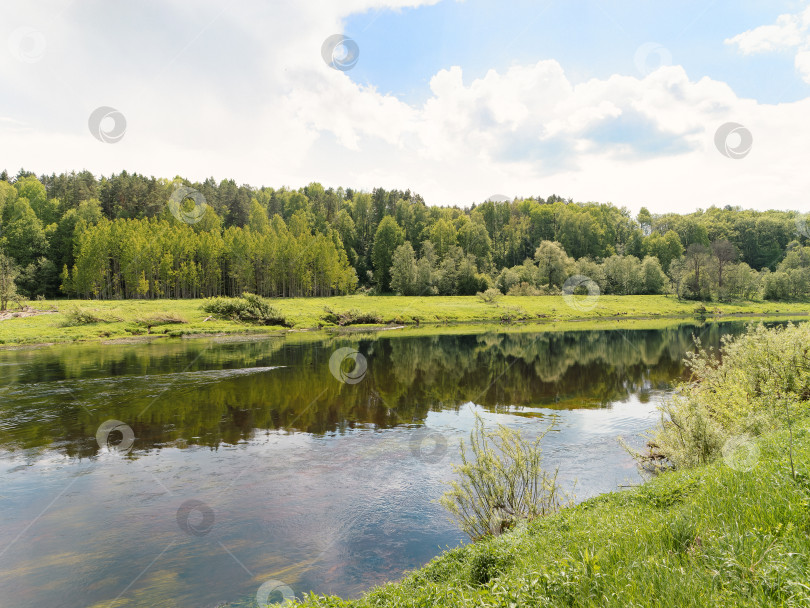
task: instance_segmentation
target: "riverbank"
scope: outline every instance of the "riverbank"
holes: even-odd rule
[[[682,301],[666,296],[601,296],[589,310],[582,299],[570,306],[561,296],[504,296],[494,304],[484,302],[475,296],[421,297],[356,295],[326,298],[275,299],[270,302],[287,320],[290,328],[257,326],[213,317],[202,309],[203,300],[129,300],[125,301],[69,300],[28,302],[26,311],[18,316],[8,315],[0,323],[0,345],[8,346],[90,341],[142,341],[156,338],[234,335],[270,335],[288,331],[298,331],[371,329],[388,326],[401,326],[424,333],[440,327],[443,334],[453,325],[516,326],[538,329],[584,328],[591,325],[600,328],[620,326],[630,328],[639,322],[659,324],[696,319],[716,320],[803,317],[810,315],[810,304],[778,302],[701,303]],[[378,323],[340,327],[326,319],[327,309],[339,313],[350,311],[377,318]]]
[[[794,457],[799,466],[797,481],[792,478],[787,454],[788,434],[781,431],[758,439],[759,456],[750,472],[731,458],[695,469],[667,473],[636,489],[602,495],[494,538],[448,551],[402,581],[377,588],[358,600],[348,602],[335,597],[310,597],[303,605],[315,607],[494,606],[679,606],[798,606],[810,601],[810,485],[806,465],[810,460],[810,434],[806,425],[795,431]]]

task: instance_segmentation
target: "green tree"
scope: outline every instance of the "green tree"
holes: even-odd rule
[[[709,299],[710,290],[708,270],[709,260],[709,249],[705,246],[699,243],[692,243],[687,249],[685,257],[686,265],[688,272],[686,279],[686,286],[687,288],[686,297],[692,299]]]
[[[3,235],[6,240],[6,250],[14,259],[17,264],[24,267],[33,262],[47,252],[47,239],[41,222],[37,217],[26,198],[19,198],[6,207],[6,221],[4,226]]]
[[[637,216],[637,221],[640,227],[642,232],[645,236],[651,234],[653,220],[652,215],[646,207],[642,207],[639,212]]]
[[[387,215],[380,223],[374,237],[372,260],[374,271],[374,277],[380,291],[385,292],[389,291],[391,277],[390,272],[394,252],[398,246],[404,244],[404,232],[396,223],[393,217]]]
[[[485,226],[480,223],[468,221],[459,229],[457,236],[458,242],[465,254],[470,254],[474,256],[476,261],[477,268],[480,272],[488,269],[491,264],[491,240]]]
[[[19,198],[25,198],[29,203],[37,218],[45,225],[58,221],[59,215],[59,203],[55,200],[48,200],[46,189],[44,185],[34,176],[20,178],[15,184]]]
[[[445,219],[441,219],[434,224],[430,229],[429,238],[433,244],[437,255],[442,259],[449,252],[450,248],[457,244],[457,235],[456,230],[452,223]]]
[[[642,262],[641,272],[643,287],[643,293],[648,294],[659,294],[664,293],[666,287],[667,279],[666,275],[663,270],[659,261],[656,257],[646,256]]]
[[[15,281],[18,275],[18,271],[12,260],[0,250],[0,311],[7,310],[8,303],[14,299],[17,293]],[[2,241],[0,238],[0,245]]]
[[[405,244],[398,246],[394,252],[390,273],[391,279],[391,287],[394,292],[403,295],[417,295],[417,263],[415,257],[413,248],[410,242],[406,240]]]
[[[270,227],[270,222],[265,208],[260,204],[258,200],[254,198],[251,202],[248,223],[251,230],[260,233],[266,233]]]
[[[653,256],[658,259],[664,272],[668,272],[671,263],[683,255],[684,249],[679,236],[674,230],[669,230],[664,234],[654,232],[643,240],[642,249],[644,256]]]
[[[712,243],[711,248],[717,279],[717,290],[719,298],[724,299],[726,295],[726,287],[724,284],[724,272],[728,265],[736,261],[738,257],[738,253],[734,245],[727,240],[717,240]]]
[[[539,271],[539,280],[542,285],[548,285],[554,287],[561,287],[570,273],[569,270],[572,268],[573,262],[568,256],[559,242],[543,241],[538,247],[534,255]]]

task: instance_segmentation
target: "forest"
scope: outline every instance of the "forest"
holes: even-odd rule
[[[269,297],[324,296],[353,293],[395,293],[405,295],[471,295],[493,288],[512,295],[556,294],[572,275],[587,276],[606,294],[674,294],[683,299],[728,301],[749,299],[802,300],[810,296],[810,234],[803,215],[794,211],[753,211],[729,205],[683,214],[652,214],[644,207],[634,218],[627,209],[610,203],[578,202],[555,195],[474,202],[468,207],[427,205],[420,195],[408,191],[378,189],[368,192],[310,184],[300,189],[241,186],[232,180],[193,182],[180,178],[162,179],[124,172],[99,178],[87,171],[39,176],[21,169],[16,175],[0,173],[0,293],[3,305],[16,298],[191,298],[254,293]]]

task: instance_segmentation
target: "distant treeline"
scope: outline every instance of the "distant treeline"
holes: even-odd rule
[[[43,176],[21,171],[14,177],[0,173],[0,287],[10,282],[26,297],[177,298],[239,294],[246,291],[266,296],[318,296],[370,290],[381,293],[467,295],[495,287],[508,294],[558,293],[568,277],[577,274],[592,278],[606,294],[673,293],[692,300],[745,298],[798,299],[810,297],[810,250],[805,225],[795,211],[746,211],[737,207],[711,208],[688,214],[652,214],[644,207],[634,219],[626,209],[601,203],[578,203],[557,196],[478,202],[469,208],[428,206],[420,196],[409,191],[326,189],[316,182],[298,189],[240,186],[231,180],[192,183],[180,178],[170,180],[125,173],[99,178],[88,172]]]

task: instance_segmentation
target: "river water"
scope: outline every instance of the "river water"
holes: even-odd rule
[[[741,322],[647,330],[492,333],[414,336],[399,332],[359,333],[328,338],[301,333],[262,339],[181,340],[135,344],[79,345],[0,351],[0,606],[20,608],[100,606],[255,606],[258,592],[272,600],[313,591],[352,597],[418,567],[466,538],[438,503],[459,454],[459,441],[468,436],[478,413],[489,426],[500,423],[534,435],[552,426],[543,443],[546,468],[559,467],[559,481],[579,500],[641,481],[632,460],[616,441],[620,435],[637,446],[659,417],[656,407],[685,373],[682,360],[697,335],[708,347],[745,329]]]

